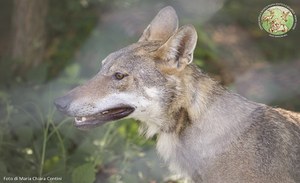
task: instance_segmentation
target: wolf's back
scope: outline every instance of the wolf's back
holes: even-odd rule
[[[251,182],[256,183],[260,182],[277,183],[296,183],[300,182],[300,122],[299,113],[290,112],[282,109],[272,108],[268,106],[260,106],[250,115],[248,120],[252,121],[250,126],[243,132],[236,142],[232,144],[228,151],[221,155],[215,166],[217,171],[211,171],[217,174],[210,176],[213,178],[206,182],[240,182]],[[223,181],[215,181],[218,179]]]

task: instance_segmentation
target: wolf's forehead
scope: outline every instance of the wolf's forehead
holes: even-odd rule
[[[131,55],[141,56],[146,55],[153,52],[158,49],[161,45],[161,43],[156,41],[148,41],[146,42],[141,42],[135,43],[119,50],[118,51],[113,53],[111,56],[114,57],[130,56]]]
[[[102,69],[109,70],[114,66],[115,67],[127,67],[131,65],[138,66],[141,61],[145,60],[145,61],[150,59],[151,57],[151,53],[158,49],[161,44],[158,42],[144,42],[140,43],[136,43],[121,49],[117,51],[112,53],[109,55],[102,61],[103,67]]]

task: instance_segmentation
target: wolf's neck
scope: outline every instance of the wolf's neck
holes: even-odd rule
[[[170,95],[165,98],[170,99],[166,103],[168,107],[165,112],[166,118],[164,125],[161,130],[162,132],[171,133],[175,133],[179,135],[189,126],[196,121],[198,121],[206,112],[215,100],[226,93],[226,92],[217,82],[213,80],[194,66],[189,66],[182,75],[183,76],[170,77],[168,83],[170,91],[167,91],[168,95]]]
[[[216,133],[221,136],[225,136],[229,133],[234,133],[240,131],[248,125],[243,120],[248,117],[253,110],[259,105],[259,104],[251,102],[240,96],[229,92],[209,77],[203,73],[194,66],[190,66],[182,78],[183,79],[176,81],[176,85],[175,94],[173,91],[173,96],[166,113],[169,117],[165,124],[164,128],[162,130],[163,133],[173,133],[179,136],[191,127],[194,129],[198,128],[199,131],[210,133]],[[233,131],[232,132],[233,128],[238,128]],[[224,134],[220,134],[219,132],[224,132]]]
[[[157,150],[164,160],[170,161],[171,165],[178,166],[183,172],[188,170],[190,164],[196,164],[200,166],[206,163],[201,161],[214,158],[216,154],[223,152],[233,142],[237,139],[237,137],[251,125],[250,115],[260,104],[251,102],[240,96],[229,92],[224,89],[211,79],[192,67],[188,76],[193,78],[188,78],[180,84],[181,88],[177,88],[182,93],[177,95],[171,104],[167,113],[170,117],[170,121],[166,121],[166,128],[161,130],[158,137]],[[185,162],[185,160],[177,163],[179,158],[183,158],[182,155],[192,157],[197,153],[199,162]]]

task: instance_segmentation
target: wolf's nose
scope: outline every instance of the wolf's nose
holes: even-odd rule
[[[57,109],[62,112],[66,112],[69,107],[72,100],[71,97],[67,96],[63,96],[63,97],[56,98],[54,101],[54,103]]]

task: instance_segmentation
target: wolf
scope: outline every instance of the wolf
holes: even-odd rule
[[[75,118],[75,127],[82,129],[93,128],[117,120],[127,118],[133,118],[141,122],[140,132],[148,138],[158,135],[156,148],[160,156],[169,166],[170,170],[190,179],[191,182],[200,183],[300,183],[300,114],[278,108],[273,108],[263,104],[252,102],[237,94],[231,92],[224,88],[192,63],[197,40],[197,33],[193,25],[185,25],[178,28],[178,18],[174,9],[169,6],[164,8],[158,13],[145,30],[137,42],[110,54],[103,60],[101,69],[92,79],[72,90],[62,97],[57,98],[54,103],[59,110],[66,114]]]

